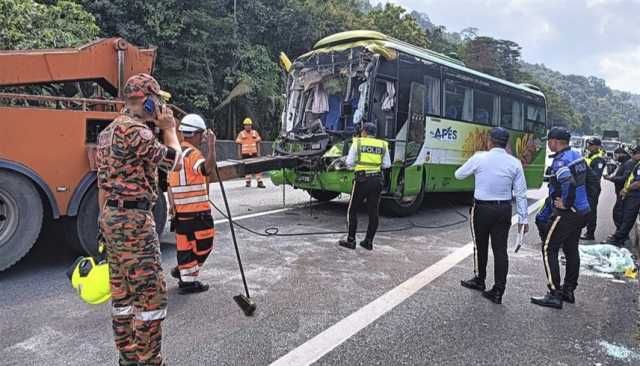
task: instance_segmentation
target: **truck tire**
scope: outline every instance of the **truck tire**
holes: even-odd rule
[[[97,236],[98,226],[97,219],[99,214],[98,199],[98,191],[95,183],[85,194],[79,206],[78,215],[70,221],[71,228],[65,232],[70,234],[68,239],[73,248],[80,253],[92,255],[97,255]],[[156,230],[159,234],[163,232],[167,218],[167,204],[164,195],[160,194],[154,210],[154,217],[156,224]]]
[[[39,192],[34,186],[29,179],[19,174],[7,171],[0,171],[0,272],[10,267],[27,254],[37,239],[41,231],[43,219],[43,206]]]
[[[327,202],[332,200],[339,196],[341,194],[338,192],[334,192],[321,190],[309,189],[311,190],[307,190],[307,191],[311,197],[319,201],[323,202]]]
[[[409,200],[404,199],[400,198],[383,198],[381,202],[382,211],[385,216],[399,217],[403,217],[410,216],[416,213],[421,207],[422,203],[424,199],[425,191],[424,186],[418,194]]]

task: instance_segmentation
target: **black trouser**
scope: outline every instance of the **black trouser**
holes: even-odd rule
[[[588,236],[594,236],[596,228],[597,222],[597,210],[598,206],[599,198],[601,192],[600,188],[591,192],[589,192],[587,196],[589,205],[591,210],[589,214],[587,215],[585,224],[587,229],[586,234]]]
[[[378,210],[379,206],[380,196],[383,184],[382,175],[365,175],[361,173],[356,173],[356,177],[353,183],[353,187],[348,210],[348,240],[355,240],[357,229],[357,211],[365,199],[367,200],[368,222],[368,226],[366,239],[372,241],[378,228],[379,218]]]
[[[577,287],[579,274],[580,260],[578,247],[581,230],[584,226],[586,216],[569,211],[564,212],[555,212],[551,217],[551,222],[547,236],[542,248],[544,265],[548,283],[548,286],[551,291],[557,291],[561,290],[560,279],[560,271],[558,259],[559,250],[562,249],[566,259],[566,272],[564,282],[564,286],[569,289],[573,290]]]
[[[621,223],[614,235],[614,239],[618,246],[623,246],[625,241],[629,234],[632,229],[637,217],[640,210],[640,195],[635,195],[639,193],[629,193],[624,199],[622,205],[623,215]]]
[[[495,287],[500,290],[504,291],[506,284],[508,269],[508,258],[507,249],[508,235],[511,224],[512,209],[511,204],[480,204],[476,202],[472,208],[472,220],[471,222],[474,239],[474,263],[476,276],[484,280],[486,277],[486,269],[488,258],[488,251],[489,239],[491,239],[491,245],[494,257],[494,271]]]
[[[619,193],[616,193],[616,201],[614,206],[612,215],[614,224],[617,230],[619,229],[622,223],[623,219],[623,200],[620,198]]]

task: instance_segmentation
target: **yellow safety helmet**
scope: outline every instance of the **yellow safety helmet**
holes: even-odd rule
[[[243,125],[252,125],[253,123],[251,119],[252,118],[248,118],[248,117],[243,120]]]
[[[109,267],[105,259],[105,249],[104,244],[100,243],[99,250],[98,259],[91,257],[79,257],[74,263],[67,273],[67,275],[71,282],[72,287],[77,291],[81,299],[87,303],[93,305],[105,303],[111,298],[111,293]]]

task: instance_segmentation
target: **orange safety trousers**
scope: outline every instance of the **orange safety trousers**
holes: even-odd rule
[[[213,249],[213,242],[215,235],[214,222],[210,212],[203,212],[188,218],[178,218],[175,223],[175,227],[177,247],[177,259],[181,280],[183,282],[192,282],[197,280],[200,270]]]

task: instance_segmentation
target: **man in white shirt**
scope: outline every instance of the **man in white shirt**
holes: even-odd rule
[[[463,287],[483,291],[483,296],[495,303],[500,304],[505,290],[508,267],[507,245],[512,213],[512,197],[516,197],[516,209],[518,216],[518,229],[524,232],[528,232],[528,217],[527,188],[523,170],[520,161],[505,151],[510,136],[506,129],[499,127],[494,127],[490,132],[490,137],[488,147],[489,151],[476,153],[455,172],[456,179],[461,180],[473,175],[475,176],[474,204],[471,210],[472,235],[474,240],[474,269],[475,275],[472,279],[460,282]],[[495,261],[494,270],[495,284],[490,291],[485,291],[486,266],[487,262],[489,237]]]

